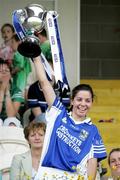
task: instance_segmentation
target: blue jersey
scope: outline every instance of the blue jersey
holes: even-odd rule
[[[90,118],[86,118],[83,122],[79,123],[76,124],[74,120],[72,118],[67,112],[65,108],[60,101],[56,98],[56,99],[53,105],[46,115],[46,119],[48,122],[46,133],[45,141],[43,149],[42,160],[42,166],[57,168],[66,171],[72,172],[76,172],[80,167],[82,164],[86,164],[88,159],[93,158],[93,157],[98,159],[98,161],[102,160],[102,159],[106,158],[106,151],[101,137],[96,126],[92,124]]]

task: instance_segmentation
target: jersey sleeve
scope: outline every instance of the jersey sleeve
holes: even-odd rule
[[[93,157],[98,159],[98,161],[102,161],[101,160],[106,158],[107,156],[106,149],[104,145],[103,141],[100,134],[99,135],[98,129],[93,139]]]

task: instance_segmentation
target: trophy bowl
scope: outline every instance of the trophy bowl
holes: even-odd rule
[[[34,58],[40,55],[41,53],[40,44],[39,46],[39,41],[36,37],[32,36],[28,36],[25,40],[24,38],[20,44],[19,43],[18,49],[17,49],[20,54],[26,57],[30,58]]]
[[[22,10],[18,10],[18,14],[19,20],[25,32],[25,36],[22,40],[19,46],[18,47],[18,52],[24,56],[33,58],[39,56],[41,52],[40,47],[40,43],[39,38],[35,35],[37,34],[42,31],[42,30],[45,26],[46,16],[47,12],[43,6],[36,4],[30,4],[30,5],[26,7]]]

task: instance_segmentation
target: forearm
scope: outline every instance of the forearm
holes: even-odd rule
[[[48,80],[46,74],[45,70],[44,69],[43,65],[41,61],[40,56],[35,58],[34,57],[34,62],[36,71],[38,78],[39,81],[41,86],[46,100],[48,104],[48,106],[51,106],[52,105],[54,100],[56,96],[52,86]]]
[[[95,180],[96,179],[97,167],[97,159],[95,158],[93,158],[89,160],[88,163],[87,168],[88,166],[87,170],[88,168],[87,174],[88,172],[88,180]]]
[[[5,95],[5,103],[6,109],[6,113],[8,117],[12,117],[16,116],[17,113],[15,108],[14,107],[11,97],[9,90],[8,90]]]

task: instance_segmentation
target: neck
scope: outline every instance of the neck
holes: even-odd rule
[[[40,148],[36,149],[31,149],[31,154],[33,158],[37,158],[38,159],[39,158],[40,160],[42,149],[38,149]]]
[[[32,149],[31,151],[32,159],[32,166],[37,172],[39,167],[41,155],[42,149],[40,148],[36,149]]]
[[[77,115],[72,112],[71,113],[72,118],[76,121],[82,121],[86,119],[86,117],[75,116]]]
[[[10,46],[11,44],[11,39],[9,40],[7,40],[3,43],[6,43],[4,44]]]

